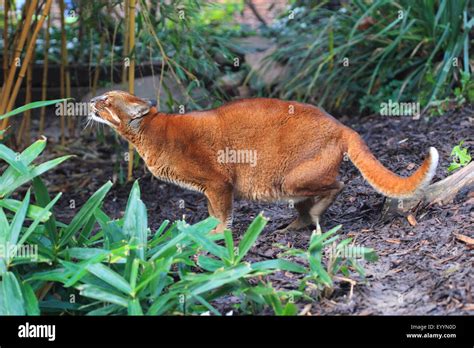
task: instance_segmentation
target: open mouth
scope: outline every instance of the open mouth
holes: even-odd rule
[[[98,121],[97,119],[100,119],[97,108],[96,109],[95,103],[90,103],[90,111],[88,115],[88,118]]]
[[[110,126],[113,126],[110,122],[100,117],[99,112],[95,104],[95,102],[91,102],[90,105],[90,111],[88,115],[88,120],[91,120],[99,123],[106,124]]]

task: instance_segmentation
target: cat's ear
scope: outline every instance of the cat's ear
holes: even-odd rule
[[[149,103],[150,107],[156,107],[157,105],[157,100],[155,99],[147,99],[148,103]]]
[[[140,118],[141,117],[145,116],[149,112],[151,107],[148,102],[144,101],[146,102],[140,103],[133,103],[133,104],[129,106],[129,114],[132,119]]]

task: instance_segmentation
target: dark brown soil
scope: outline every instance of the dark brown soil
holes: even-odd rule
[[[456,238],[456,233],[474,237],[473,187],[460,192],[452,204],[444,206],[423,207],[416,212],[417,226],[412,226],[405,217],[393,217],[387,221],[381,221],[381,209],[385,199],[369,186],[350,162],[343,162],[340,178],[347,186],[325,215],[322,224],[323,231],[342,223],[341,235],[356,238],[356,244],[374,248],[380,257],[376,263],[364,263],[367,273],[366,281],[355,275],[356,284],[350,297],[350,285],[346,282],[337,282],[332,296],[312,303],[309,311],[312,315],[367,314],[435,315],[450,314],[474,314],[474,271],[474,249]],[[362,135],[377,158],[396,173],[407,175],[413,171],[413,164],[420,164],[430,146],[435,146],[441,155],[435,181],[446,177],[452,147],[461,141],[472,150],[474,143],[473,121],[474,107],[469,105],[462,110],[449,112],[445,116],[416,121],[408,118],[374,116],[361,119],[341,119],[344,123],[354,128]],[[60,220],[69,221],[91,194],[108,180],[114,178],[113,167],[117,156],[112,154],[113,135],[108,135],[107,145],[100,143],[91,132],[83,132],[80,139],[67,145],[66,151],[55,145],[55,133],[49,139],[48,156],[53,157],[62,152],[78,155],[44,176],[52,192],[63,190],[64,194],[55,210]],[[278,257],[280,250],[273,244],[278,243],[303,248],[307,247],[310,231],[281,234],[274,231],[294,219],[295,211],[284,204],[269,204],[241,201],[235,203],[233,232],[238,239],[256,215],[262,211],[270,221],[247,258],[253,261]],[[142,198],[148,209],[150,228],[154,231],[164,219],[175,220],[185,215],[188,222],[196,222],[208,216],[204,196],[156,180],[141,167],[134,172],[140,179]],[[123,214],[131,184],[121,185],[116,183],[106,198],[104,209],[110,215],[117,218]],[[275,287],[290,289],[297,287],[297,277],[281,271],[270,278]],[[222,304],[222,308],[230,308],[232,298]],[[298,303],[300,311],[309,302]],[[69,208],[72,199],[76,208]],[[127,151],[124,143],[121,152]],[[123,169],[127,164],[122,161]]]

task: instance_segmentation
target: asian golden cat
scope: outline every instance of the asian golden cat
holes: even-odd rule
[[[112,91],[91,100],[91,119],[109,125],[124,138],[133,144],[153,175],[160,179],[203,193],[207,198],[209,214],[221,221],[215,232],[220,232],[232,222],[232,207],[234,198],[265,201],[294,200],[299,216],[286,229],[299,229],[313,223],[319,227],[319,218],[345,186],[336,179],[342,159],[347,156],[375,190],[388,197],[401,198],[412,196],[429,184],[435,173],[438,161],[438,151],[430,147],[429,155],[415,173],[408,177],[400,177],[384,167],[373,155],[359,135],[319,108],[303,103],[261,98],[237,100],[212,110],[191,112],[183,114],[167,114],[159,112],[151,102],[121,91]],[[253,161],[242,161],[241,154],[252,154]]]

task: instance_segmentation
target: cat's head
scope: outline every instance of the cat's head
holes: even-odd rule
[[[108,92],[100,96],[91,99],[90,104],[90,110],[89,119],[106,124],[120,132],[137,129],[142,118],[148,115],[156,105],[154,101],[140,98],[126,92],[117,90]]]

